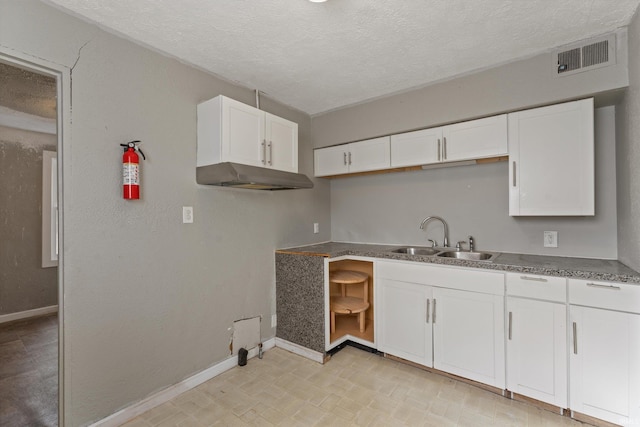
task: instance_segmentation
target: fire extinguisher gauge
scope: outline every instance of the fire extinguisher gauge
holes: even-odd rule
[[[132,148],[137,152],[139,152],[142,156],[144,161],[145,159],[146,161],[146,157],[138,145],[142,143],[140,140],[135,140],[127,143],[121,144],[119,145],[123,147],[124,147],[124,151],[126,152],[128,148]]]

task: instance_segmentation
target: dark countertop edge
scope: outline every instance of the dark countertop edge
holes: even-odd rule
[[[339,246],[363,246],[367,247],[360,250],[356,248],[343,248],[330,251],[315,251],[313,247],[334,244],[332,242],[325,243],[303,247],[285,249],[275,251],[279,253],[307,256],[320,256],[328,258],[337,258],[347,256],[353,256],[391,260],[464,267],[497,271],[522,273],[590,280],[636,284],[640,284],[640,273],[615,260],[605,260],[582,258],[575,258],[520,254],[502,253],[492,262],[472,261],[444,258],[439,258],[431,256],[407,255],[389,252],[389,250],[400,245],[380,245],[338,242]],[[599,261],[615,263],[630,272],[624,273],[597,271],[581,268],[564,268],[560,266],[553,268],[525,263],[520,264],[506,261],[501,263],[501,257],[508,258],[509,256],[534,257],[543,257],[547,259],[556,259],[560,262],[565,261]],[[373,247],[381,249],[373,251]]]

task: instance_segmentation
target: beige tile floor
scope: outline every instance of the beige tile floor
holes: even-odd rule
[[[278,348],[265,352],[263,359],[251,358],[246,366],[235,368],[130,421],[125,427],[171,426],[358,426],[585,426],[580,422],[536,408],[528,404],[513,401],[476,387],[347,346],[335,355],[327,364],[321,365]]]

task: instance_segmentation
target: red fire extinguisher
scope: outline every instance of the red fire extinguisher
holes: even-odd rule
[[[147,159],[138,146],[140,142],[138,139],[124,144],[120,144],[124,149],[122,170],[123,176],[123,199],[139,199],[140,172],[139,165],[139,157],[137,154],[138,151],[142,156],[145,161]]]

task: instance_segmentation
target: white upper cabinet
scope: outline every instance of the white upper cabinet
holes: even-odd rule
[[[509,180],[510,196],[509,211],[511,216],[590,216],[595,214],[594,200],[595,188],[593,98],[518,112],[509,114]]]
[[[508,148],[507,115],[500,115],[444,126],[442,129],[443,138],[442,151],[442,158],[445,162],[485,158],[500,156],[508,154]]]
[[[442,127],[427,129],[395,135],[391,135],[391,168],[430,164],[441,161],[442,131]]]
[[[267,167],[271,167],[280,170],[298,173],[298,124],[269,113],[265,113],[265,140],[267,145],[265,149]]]
[[[295,123],[226,97],[219,96],[198,105],[197,110],[198,119],[197,124],[198,137],[197,154],[197,167],[224,162],[230,162],[277,169],[290,172],[298,172],[298,125]]]
[[[402,167],[494,157],[508,154],[507,129],[507,115],[501,115],[475,120],[391,136],[391,167]]]
[[[390,166],[390,137],[387,136],[343,145],[324,148],[314,150],[314,169],[316,177],[370,171],[375,170],[388,169]]]

